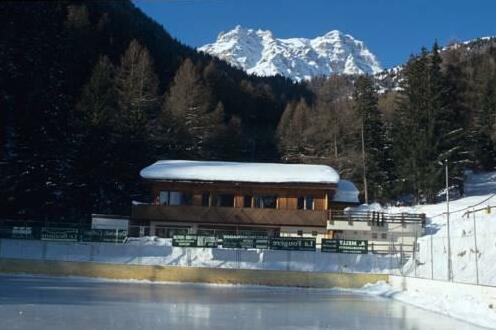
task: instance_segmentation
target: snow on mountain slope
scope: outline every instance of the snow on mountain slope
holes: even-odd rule
[[[237,25],[233,30],[219,34],[216,42],[202,46],[198,50],[205,52],[224,60],[235,66],[244,69],[247,73],[264,76],[282,75],[297,81],[305,80],[317,76],[326,76],[332,74],[361,74],[365,73],[374,74],[383,71],[374,54],[367,49],[363,42],[355,39],[350,35],[334,30],[313,39],[297,38],[279,39],[273,36],[272,31],[247,29]]]

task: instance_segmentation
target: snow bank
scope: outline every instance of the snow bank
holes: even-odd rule
[[[364,212],[383,212],[385,211],[381,206],[379,203],[374,203],[370,204],[363,204],[355,207],[351,207],[345,208],[344,212],[353,214],[355,212],[359,213]]]
[[[250,249],[192,248],[172,247],[169,240],[152,237],[132,240],[125,244],[86,242],[76,243],[72,242],[32,241],[8,239],[0,239],[0,258],[36,259],[43,260],[80,261],[107,263],[180,266],[216,268],[274,270],[315,272],[342,272],[355,273],[366,272],[387,274],[391,268],[399,269],[400,257],[369,254],[365,255],[339,254],[308,251],[289,251]]]
[[[168,238],[162,238],[155,236],[145,236],[143,237],[131,237],[127,238],[126,243],[126,244],[133,245],[144,245],[163,246],[172,246],[172,239]]]
[[[324,165],[292,164],[260,163],[223,162],[215,161],[196,161],[174,160],[161,160],[143,169],[139,174],[146,179],[185,180],[218,181],[249,182],[259,183],[263,182],[270,183],[337,183],[339,180],[339,174],[331,167]]]
[[[412,278],[396,276],[390,276],[390,284],[382,282],[367,285],[356,291],[368,294],[390,298],[425,309],[488,328],[496,329],[496,288],[428,280],[424,279]]]

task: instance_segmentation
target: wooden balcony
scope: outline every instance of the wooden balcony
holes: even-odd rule
[[[132,205],[132,219],[139,221],[145,220],[177,222],[195,223],[216,224],[244,225],[249,226],[293,226],[326,227],[327,215],[327,211],[303,210],[275,209],[245,208],[219,207],[185,206],[187,205],[175,206],[169,206],[146,204]]]

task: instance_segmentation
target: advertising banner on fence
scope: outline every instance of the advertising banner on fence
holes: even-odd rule
[[[262,249],[269,249],[269,240],[267,236],[263,236],[259,237],[255,236],[233,235],[223,235],[223,239],[222,248],[238,248],[249,249],[253,248]]]
[[[93,229],[91,230],[84,230],[82,236],[82,240],[88,242],[108,242],[121,243],[125,241],[127,237],[127,230],[102,229]]]
[[[288,237],[287,237],[281,238],[272,238],[270,241],[270,249],[279,250],[287,250],[308,251],[316,251],[316,240],[313,238]]]
[[[12,230],[11,234],[11,238],[16,238],[27,239],[32,238],[33,234],[33,232],[32,227],[13,227]]]
[[[217,247],[217,240],[215,236],[188,235],[173,235],[172,245],[176,247]]]
[[[79,232],[78,229],[68,228],[51,228],[43,227],[41,231],[41,240],[65,241],[78,241],[78,236]]]
[[[322,239],[321,248],[321,252],[341,253],[358,254],[368,254],[368,240],[356,240],[334,239]]]

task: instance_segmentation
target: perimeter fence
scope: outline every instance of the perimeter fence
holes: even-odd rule
[[[431,224],[426,227],[427,235],[417,239],[412,259],[401,269],[401,275],[436,280],[449,281],[459,283],[489,286],[496,286],[496,230],[496,224],[491,224],[496,221],[496,205],[483,205],[496,196],[493,195],[483,201],[471,206],[448,213],[451,225],[448,232],[448,217],[446,212],[431,217]],[[432,222],[432,218],[438,221]]]
[[[121,229],[92,229],[87,225],[81,223],[63,222],[51,222],[31,221],[4,219],[0,219],[0,238],[13,239],[40,240],[54,241],[83,242],[97,242],[122,243],[127,239],[128,231]]]

